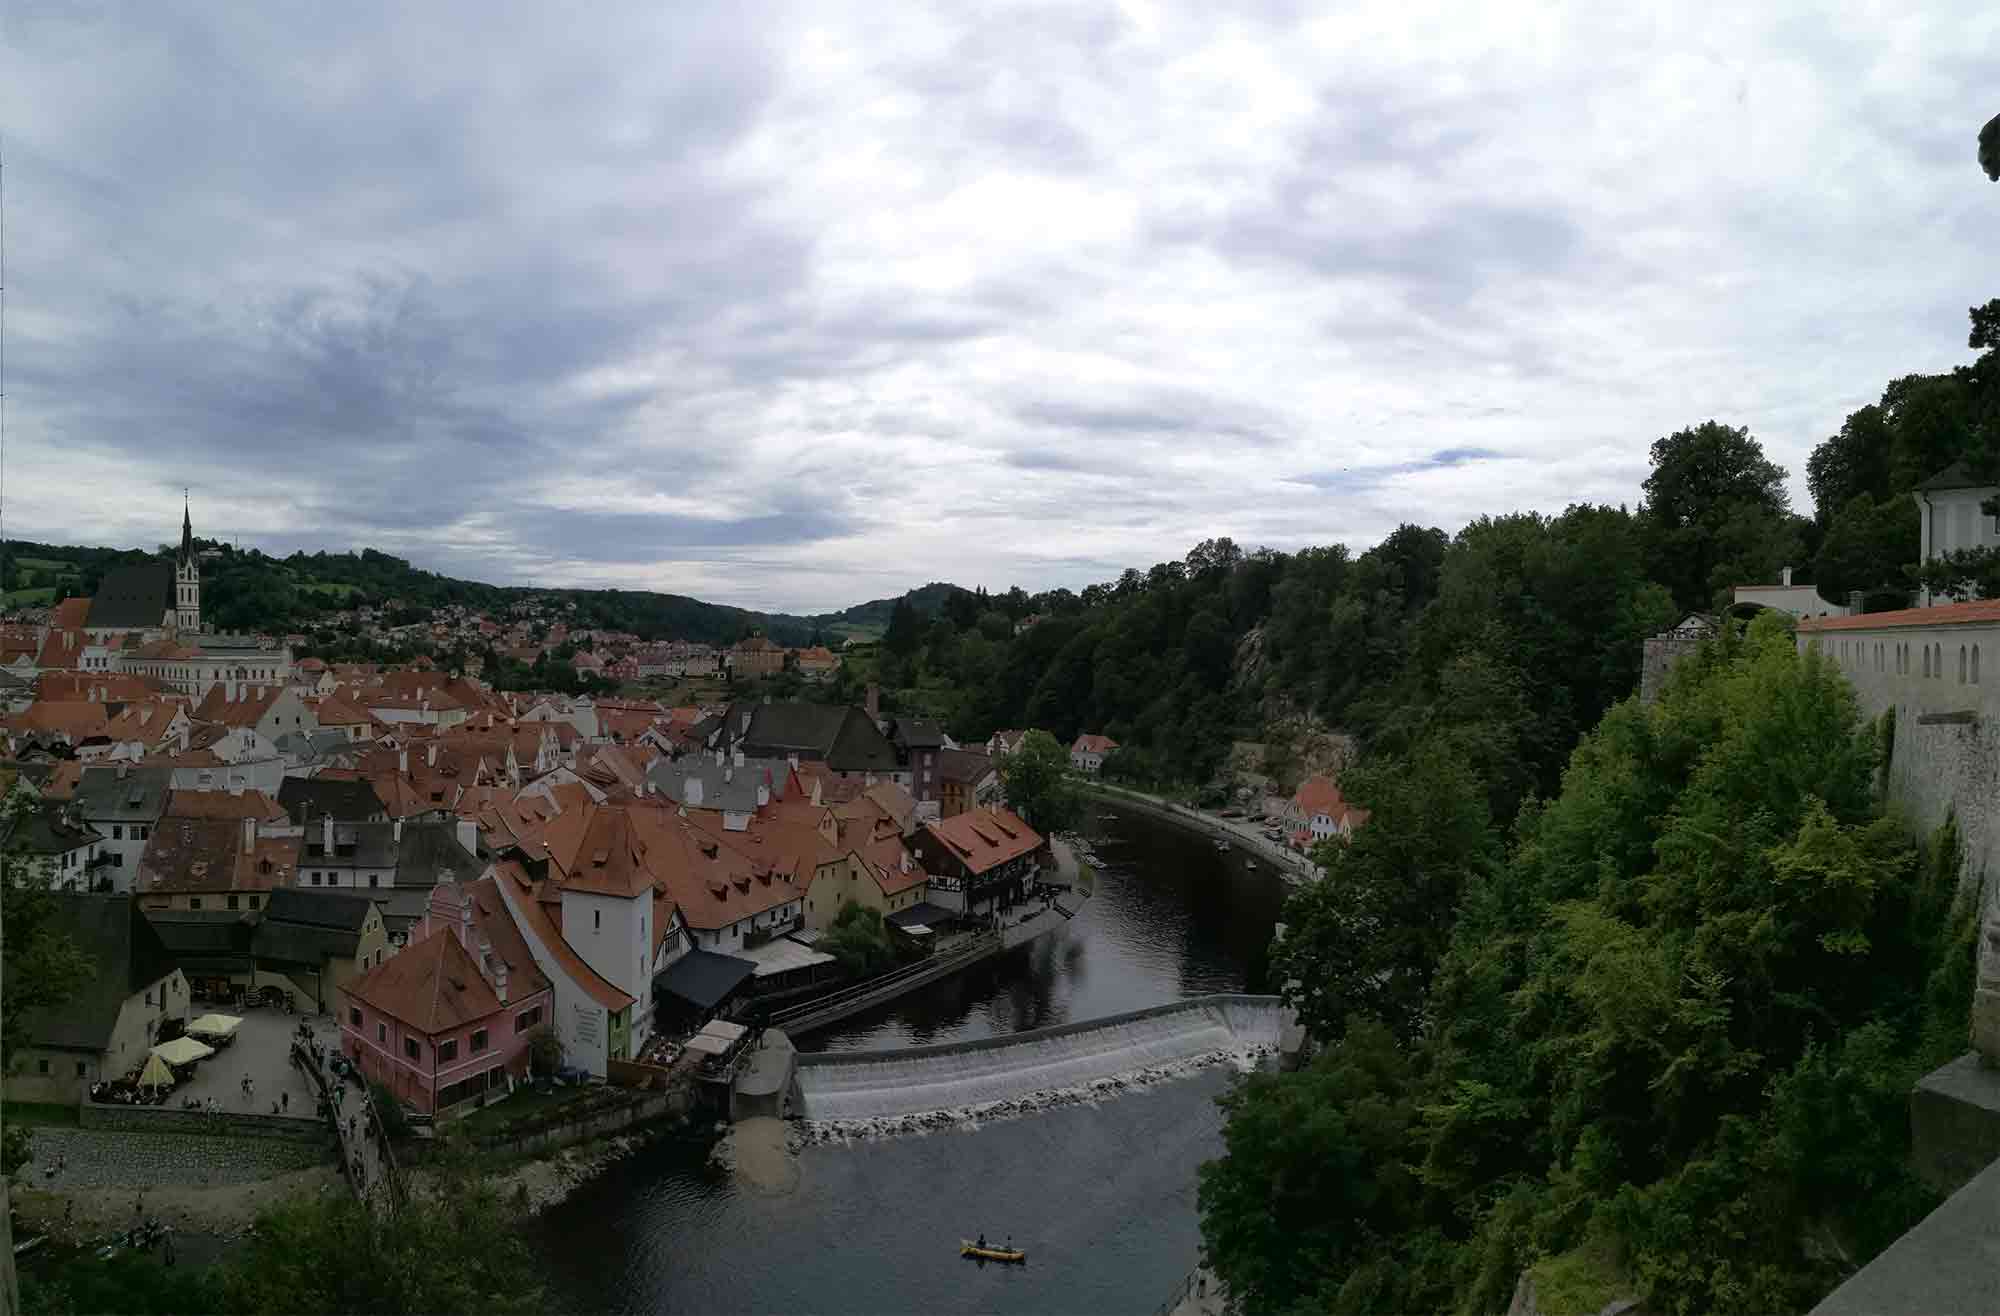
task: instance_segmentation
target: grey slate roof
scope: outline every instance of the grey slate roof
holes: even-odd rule
[[[398,863],[399,846],[393,821],[347,823],[336,820],[334,827],[335,852],[331,854],[313,848],[322,845],[324,837],[323,814],[306,826],[300,853],[300,866],[310,869],[314,867],[394,869]]]
[[[226,973],[248,969],[250,963],[252,938],[258,918],[257,914],[234,911],[180,911],[165,910],[147,912],[146,917],[174,962],[187,974]]]
[[[386,819],[386,810],[370,781],[288,777],[280,783],[278,801],[294,824],[304,824],[330,814],[338,822],[360,822]]]
[[[335,889],[279,888],[271,892],[265,906],[264,917],[266,922],[279,921],[358,933],[365,922],[373,901],[368,895]]]
[[[1965,461],[1957,461],[1915,486],[1917,492],[1929,492],[1988,487],[1993,481],[1976,478]]]
[[[174,971],[176,964],[160,937],[129,895],[56,894],[50,928],[66,936],[93,961],[96,969],[76,995],[62,1006],[40,1012],[28,1023],[30,1045],[97,1052],[106,1048],[123,1002]]]
[[[933,720],[913,718],[899,718],[896,722],[895,744],[906,749],[940,749],[944,743],[941,729]]]
[[[937,759],[937,769],[940,780],[975,785],[994,769],[993,759],[988,754],[962,749],[944,749],[939,752]]]
[[[836,771],[894,771],[899,765],[895,749],[864,711],[854,706],[829,706],[787,701],[732,706],[727,729],[747,755],[783,759],[792,753],[824,762]],[[741,732],[745,712],[751,716],[747,732]]]
[[[26,813],[0,836],[0,852],[44,856],[66,854],[102,837],[89,825],[75,826],[63,819],[63,805],[47,803]]]
[[[74,797],[81,816],[94,822],[155,822],[164,814],[171,788],[172,771],[171,767],[130,767],[121,774],[117,767],[84,767]]]
[[[452,823],[405,823],[398,849],[396,883],[398,887],[433,886],[440,880],[473,881],[484,872],[485,865],[459,842]]]
[[[115,627],[139,629],[160,626],[166,614],[175,608],[174,568],[170,563],[148,562],[119,567],[106,572],[91,603],[85,625],[95,628]]]
[[[700,800],[689,807],[731,812],[748,812],[757,809],[757,786],[764,779],[762,766],[754,772],[747,767],[732,769],[712,762],[691,759],[676,763],[657,761],[647,771],[647,781],[666,798],[680,804],[688,804],[688,781],[695,780],[701,784]]]

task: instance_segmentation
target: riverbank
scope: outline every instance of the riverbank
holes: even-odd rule
[[[24,1233],[50,1232],[59,1238],[86,1238],[129,1228],[141,1216],[160,1220],[180,1233],[197,1233],[231,1240],[249,1229],[260,1214],[292,1196],[314,1196],[348,1191],[336,1167],[329,1163],[249,1181],[205,1186],[177,1183],[141,1187],[42,1182],[33,1186],[18,1180],[11,1190],[11,1203],[22,1219]]]
[[[1201,834],[1213,840],[1225,840],[1270,863],[1287,883],[1298,884],[1318,878],[1319,871],[1309,858],[1269,840],[1253,822],[1227,819],[1153,795],[1085,778],[1079,782],[1079,788],[1086,798],[1131,810]]]

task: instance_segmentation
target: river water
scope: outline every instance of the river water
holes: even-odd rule
[[[1221,1150],[1215,1098],[1230,1082],[1226,1069],[1213,1069],[1093,1105],[1067,1106],[970,1130],[810,1147],[800,1155],[800,1185],[788,1195],[762,1195],[705,1164],[706,1147],[664,1142],[620,1163],[539,1218],[533,1234],[558,1302],[580,1311],[1151,1312],[1196,1261],[1195,1171]],[[1267,991],[1265,953],[1285,888],[1269,871],[1246,872],[1239,856],[1165,823],[1093,808],[1085,827],[1102,860],[1094,897],[1063,930],[908,999],[801,1040],[806,1049],[883,1049],[986,1036],[1094,1018],[1210,992]],[[980,1266],[957,1257],[958,1240],[983,1231],[1029,1249],[1026,1268]]]

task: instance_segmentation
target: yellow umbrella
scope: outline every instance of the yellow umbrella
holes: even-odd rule
[[[172,1087],[175,1080],[167,1063],[157,1054],[151,1055],[138,1080],[139,1087]]]
[[[214,1049],[191,1037],[183,1036],[152,1047],[152,1053],[173,1065],[183,1065],[213,1055]]]

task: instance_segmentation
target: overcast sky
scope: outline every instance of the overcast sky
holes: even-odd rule
[[[826,610],[941,578],[969,585],[1082,586],[1226,533],[1243,545],[1370,544],[1405,519],[1456,529],[1477,514],[1637,500],[1653,438],[1709,416],[1748,426],[1790,473],[1798,507],[1809,448],[1897,375],[1965,362],[1966,307],[2000,294],[2000,191],[1978,172],[1976,131],[2000,106],[2000,6],[1879,4],[1354,4],[738,4],[8,3],[0,43],[8,288],[6,532],[19,538],[148,545],[177,536],[181,486],[192,486],[197,529],[270,551],[377,546],[434,569],[500,582],[656,588],[765,609]]]

